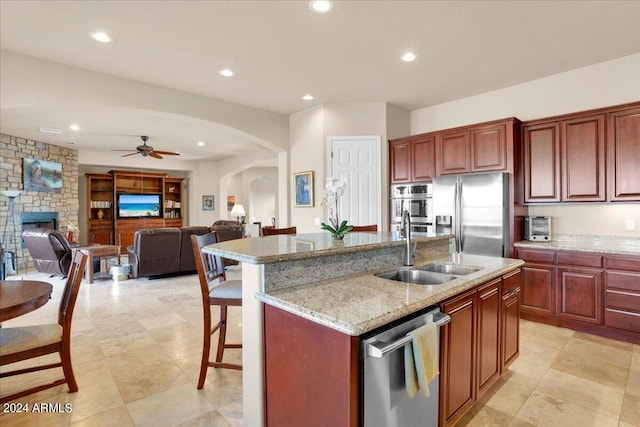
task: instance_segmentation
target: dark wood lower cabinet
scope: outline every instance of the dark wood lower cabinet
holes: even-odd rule
[[[497,279],[478,288],[478,398],[497,380],[500,374],[500,319],[501,297],[501,279]]]
[[[556,267],[547,265],[537,264],[526,264],[522,269],[521,311],[524,313],[529,313],[537,317],[546,318],[551,318],[555,316],[555,283]]]
[[[445,427],[452,426],[473,406],[476,401],[499,377],[510,363],[519,356],[519,300],[521,284],[521,274],[519,269],[477,287],[473,290],[450,299],[441,304],[441,310],[451,316],[451,322],[441,328],[440,410],[440,426]]]
[[[603,271],[594,269],[574,268],[563,267],[558,269],[557,310],[558,317],[601,325],[603,324],[602,285]]]
[[[524,260],[520,318],[552,324],[607,337],[640,344],[640,257],[559,250],[527,249],[517,248],[516,257]]]
[[[519,355],[519,334],[520,304],[521,284],[522,278],[520,273],[517,271],[503,277],[502,288],[501,317],[500,321],[501,325],[501,373],[504,372],[511,363],[516,360]]]
[[[441,311],[451,316],[451,322],[441,328],[441,357],[440,388],[440,426],[453,425],[472,406],[476,399],[475,381],[476,365],[476,348],[477,334],[476,330],[477,292],[474,290],[441,304]]]

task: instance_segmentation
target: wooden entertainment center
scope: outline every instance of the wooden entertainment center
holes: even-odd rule
[[[133,171],[112,170],[107,174],[85,174],[87,179],[88,225],[88,243],[108,244],[118,244],[125,252],[127,247],[133,243],[133,237],[136,230],[147,228],[172,227],[181,227],[183,215],[182,184],[183,178],[169,177],[164,173],[144,173]],[[133,217],[124,217],[119,214],[118,197],[123,194],[130,195],[159,195],[159,203],[156,209],[152,209],[144,215]]]

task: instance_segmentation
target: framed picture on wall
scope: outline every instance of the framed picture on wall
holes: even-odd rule
[[[313,178],[313,171],[304,171],[306,172],[294,173],[295,207],[314,207]]]
[[[50,192],[54,192],[58,193],[62,191],[63,180],[62,163],[27,158],[23,158],[23,179],[24,189],[27,191]]]
[[[202,198],[202,210],[211,211],[213,211],[215,207],[214,199],[214,195],[203,195]]]
[[[230,211],[232,210],[234,205],[235,205],[235,196],[228,196],[227,199],[227,207],[228,211]]]

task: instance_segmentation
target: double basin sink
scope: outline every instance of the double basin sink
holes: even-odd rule
[[[423,285],[437,285],[446,283],[459,277],[473,273],[482,269],[481,267],[470,266],[449,262],[437,262],[418,267],[404,267],[375,275],[381,278],[408,283]]]

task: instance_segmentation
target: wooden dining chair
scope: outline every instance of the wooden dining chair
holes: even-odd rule
[[[76,392],[78,388],[72,368],[70,344],[71,336],[71,321],[85,267],[87,255],[79,251],[74,252],[59,307],[58,323],[19,327],[0,328],[0,366],[7,365],[53,353],[59,353],[60,362],[40,365],[0,373],[0,378],[60,367],[63,371],[64,377],[47,384],[40,385],[21,391],[0,398],[0,403],[8,402],[30,394],[61,385],[66,383],[70,392]]]
[[[373,224],[375,225],[354,226],[350,232],[373,232],[371,231],[377,232],[378,228],[377,224]]]
[[[226,344],[227,318],[227,306],[242,306],[242,280],[226,280],[224,265],[220,256],[209,254],[202,251],[203,246],[218,243],[217,232],[213,231],[199,236],[195,235],[191,236],[192,243],[201,290],[203,307],[204,335],[203,350],[197,389],[203,389],[208,367],[235,369],[241,370],[242,366],[238,364],[226,363],[222,361],[224,349],[229,348],[242,348],[242,344]],[[209,361],[211,341],[211,336],[219,330],[217,351],[215,361]],[[220,306],[220,321],[212,327],[211,322],[211,306]]]
[[[292,226],[294,227],[282,228],[271,228],[263,227],[263,236],[278,235],[292,235],[297,234],[297,230],[296,226]]]

